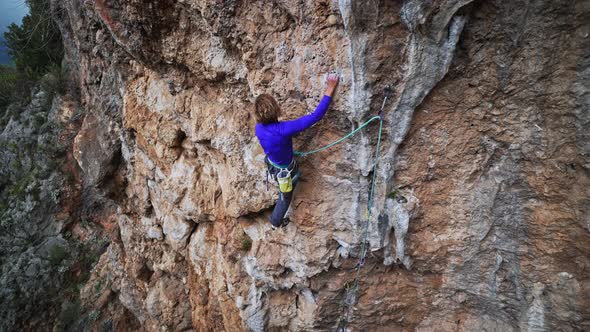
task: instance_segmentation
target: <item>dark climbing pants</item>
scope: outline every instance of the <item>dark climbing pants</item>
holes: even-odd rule
[[[283,193],[279,191],[279,198],[274,208],[270,218],[270,221],[273,226],[278,227],[280,226],[284,217],[287,212],[293,197],[293,190],[295,189],[296,183],[294,182],[292,191],[288,193]]]
[[[295,164],[292,171],[293,185],[293,190],[287,193],[283,193],[279,191],[279,198],[274,208],[270,218],[270,221],[273,226],[278,227],[281,225],[284,218],[288,210],[293,197],[293,195],[295,188],[300,176],[300,173],[296,164]],[[276,183],[278,190],[278,182],[276,179],[276,175],[281,169],[272,165],[267,160],[267,165],[269,173],[272,177]]]

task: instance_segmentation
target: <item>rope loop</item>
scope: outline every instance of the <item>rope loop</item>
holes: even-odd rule
[[[303,157],[309,155],[325,150],[334,146],[353,136],[365,127],[370,123],[376,120],[382,121],[381,115],[378,115],[373,117],[366,121],[357,128],[341,138],[335,141],[317,149],[309,151],[304,152],[300,151],[294,151],[294,155]]]

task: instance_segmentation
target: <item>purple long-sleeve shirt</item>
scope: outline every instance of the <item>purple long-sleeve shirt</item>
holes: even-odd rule
[[[325,114],[331,101],[331,97],[325,95],[322,99],[313,113],[294,120],[265,124],[258,123],[255,128],[255,132],[263,149],[270,160],[274,163],[280,165],[288,165],[292,161],[293,155],[292,137],[296,134],[310,127],[321,119]]]

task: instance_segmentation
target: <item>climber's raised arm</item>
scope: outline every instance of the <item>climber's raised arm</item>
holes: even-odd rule
[[[327,78],[327,88],[322,99],[313,113],[294,120],[280,122],[280,126],[279,129],[282,135],[288,136],[292,136],[310,127],[321,119],[326,113],[331,101],[331,98],[339,82],[339,78],[337,74],[329,74]]]

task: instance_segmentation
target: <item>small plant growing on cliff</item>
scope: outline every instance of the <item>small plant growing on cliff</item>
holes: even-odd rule
[[[33,116],[33,120],[32,121],[34,127],[38,132],[40,129],[45,123],[47,119],[45,114],[43,113],[38,113]]]
[[[62,304],[61,312],[59,314],[54,330],[61,331],[74,330],[72,327],[80,317],[82,314],[82,309],[79,300],[75,299],[77,300],[71,302],[67,301]]]
[[[50,263],[54,266],[56,266],[60,264],[68,255],[67,251],[62,246],[58,245],[55,245],[50,248],[49,252],[49,256],[48,258]]]
[[[0,65],[0,109],[4,108],[14,101],[17,90],[18,80],[19,82],[19,77],[16,69],[9,67]]]
[[[41,89],[46,92],[46,105],[44,105],[45,109],[49,110],[51,107],[51,103],[55,95],[63,95],[66,91],[67,78],[65,70],[61,66],[57,64],[51,64],[48,68],[48,72],[41,78],[40,83]]]
[[[252,240],[248,235],[244,233],[241,242],[241,249],[246,252],[249,251],[252,247]]]
[[[104,278],[99,278],[95,284],[94,285],[94,291],[97,297],[99,296],[101,291],[103,288],[104,282],[105,282]]]
[[[93,310],[88,314],[88,318],[89,322],[95,322],[100,316],[100,310]]]

